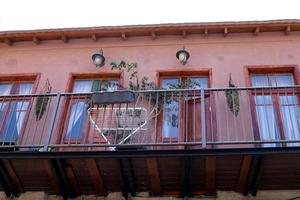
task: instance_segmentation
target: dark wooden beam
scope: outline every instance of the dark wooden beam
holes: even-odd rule
[[[263,155],[257,155],[253,157],[251,163],[250,170],[247,182],[247,187],[245,193],[246,195],[250,193],[254,196],[256,195],[260,182],[261,174],[262,176],[263,164]]]
[[[190,157],[186,157],[182,159],[182,170],[181,185],[181,189],[182,189],[181,193],[181,197],[184,198],[191,196],[190,186],[191,170],[191,159]]]
[[[149,177],[152,190],[153,194],[159,196],[162,192],[160,179],[158,167],[158,163],[156,158],[148,158],[146,162],[147,162],[147,165]]]
[[[0,163],[0,180],[2,184],[3,188],[4,191],[7,197],[11,197],[12,195],[15,196],[19,196],[17,195],[23,191],[18,191],[21,190],[16,187],[14,182],[10,176],[10,175],[7,169],[7,162],[11,162],[7,160],[2,160]]]
[[[90,174],[90,175],[95,187],[95,189],[99,195],[106,196],[107,194],[107,193],[103,180],[102,176],[101,171],[98,166],[95,160],[93,159],[86,159],[85,161]]]
[[[254,33],[253,32],[254,36],[257,36],[260,32],[260,27],[256,27]]]
[[[289,34],[291,31],[291,26],[290,25],[286,27],[285,34],[288,35],[289,35]]]
[[[224,29],[224,35],[223,33],[224,37],[227,37],[228,33],[228,28],[226,26]]]
[[[33,37],[33,42],[37,45],[41,44],[40,43],[40,40],[36,37]]]
[[[121,35],[122,39],[125,40],[127,39],[125,32],[122,32]]]
[[[127,177],[126,178],[124,167],[125,167],[123,163],[122,159],[117,159],[118,166],[119,170],[120,179],[122,191],[123,198],[124,196],[127,200],[128,198],[128,194],[130,190],[130,188]]]
[[[205,159],[205,183],[206,195],[208,196],[212,196],[216,195],[216,157],[214,156],[207,156]]]
[[[182,38],[186,38],[187,37],[187,33],[186,30],[183,30],[182,33]]]
[[[4,43],[8,45],[8,46],[12,46],[13,44],[13,43],[10,39],[6,38],[4,39]]]
[[[97,35],[96,34],[92,34],[91,39],[96,42],[97,40]]]
[[[157,36],[155,32],[151,32],[152,39],[154,40],[158,37]]]
[[[236,191],[244,194],[246,193],[247,181],[249,174],[252,160],[252,156],[250,155],[245,155],[241,164],[240,172],[238,180],[236,187]]]
[[[77,179],[72,167],[72,165],[68,165],[65,167],[66,173],[66,175],[73,190],[75,194],[76,195],[77,195],[81,194],[80,187],[79,187]]]
[[[7,174],[7,175],[10,179],[14,187],[18,193],[23,193],[24,191],[24,189],[21,183],[21,182],[18,177],[10,160],[2,160],[3,166]]]
[[[68,37],[67,36],[63,34],[62,36],[61,34],[61,39],[64,43],[68,43]]]
[[[45,170],[47,174],[52,187],[56,193],[57,194],[63,194],[60,181],[59,182],[59,177],[57,175],[52,162],[49,160],[42,160],[42,162],[44,166]]]
[[[52,165],[56,175],[57,175],[60,184],[59,185],[61,188],[62,194],[64,198],[70,197],[74,197],[75,195],[75,193],[72,188],[68,178],[66,174],[65,168],[65,164],[64,160],[56,159],[54,160],[49,160],[50,165]]]

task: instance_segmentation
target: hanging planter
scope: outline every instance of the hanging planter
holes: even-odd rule
[[[50,98],[50,96],[44,96],[44,94],[48,94],[50,93],[52,88],[50,84],[48,79],[47,78],[45,85],[41,91],[40,94],[42,96],[38,96],[36,100],[35,109],[36,122],[37,121],[39,121],[43,116],[45,112],[49,102]]]
[[[225,92],[227,104],[230,110],[234,115],[236,117],[237,117],[240,109],[239,97],[239,93],[238,90],[229,90],[231,89],[225,91]],[[237,87],[233,84],[231,76],[231,72],[229,75],[229,88],[235,88]]]

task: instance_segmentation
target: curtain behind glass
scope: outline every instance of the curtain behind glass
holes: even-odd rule
[[[169,102],[165,102],[163,106],[163,125],[162,129],[163,129],[162,133],[163,137],[170,137],[177,138],[179,133],[179,101],[175,100],[173,100]],[[162,88],[165,89],[169,89],[174,87],[172,86],[177,86],[180,82],[180,80],[178,79],[163,79],[162,82]]]
[[[76,103],[72,104],[71,109],[70,116],[68,124],[67,133],[67,139],[80,139],[83,130],[84,124],[85,115],[86,107],[87,107],[86,103],[81,101]],[[75,93],[81,93],[90,92],[92,88],[93,82],[94,81],[88,80],[83,80],[81,81],[75,81],[73,89],[74,94]]]

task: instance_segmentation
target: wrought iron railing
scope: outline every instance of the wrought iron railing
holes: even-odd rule
[[[235,148],[249,147],[254,148],[292,146],[300,146],[300,121],[299,96],[300,86],[288,86],[284,87],[255,87],[192,89],[160,90],[129,92],[119,91],[112,93],[69,93],[34,95],[13,95],[0,97],[0,151],[87,151],[91,150],[108,151],[126,148],[162,149],[169,149]]]

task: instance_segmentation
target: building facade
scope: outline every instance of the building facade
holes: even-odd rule
[[[276,21],[174,24],[41,30],[0,32],[0,148],[1,189],[8,197],[12,194],[16,196],[29,191],[42,191],[52,195],[59,195],[66,198],[87,195],[107,196],[110,192],[122,192],[123,197],[135,196],[141,192],[149,192],[150,196],[173,196],[177,197],[216,196],[217,191],[233,191],[245,195],[256,195],[257,191],[284,191],[293,196],[299,187],[299,169],[300,117],[299,102],[300,22],[296,20]],[[101,67],[94,64],[91,57],[101,49],[106,62]],[[181,62],[187,55],[175,55],[183,48],[190,55],[186,63]]]

